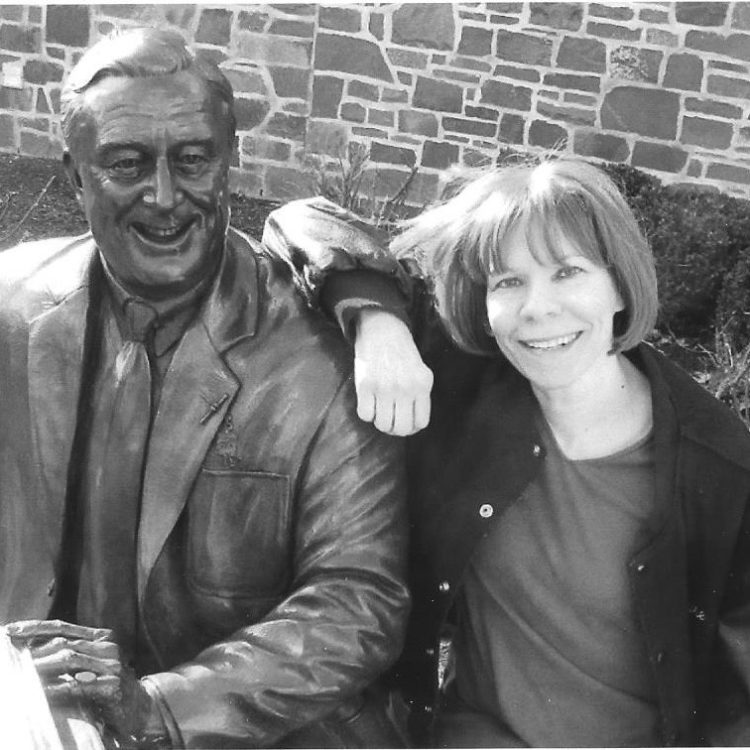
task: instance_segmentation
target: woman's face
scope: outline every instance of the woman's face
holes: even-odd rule
[[[524,225],[519,225],[506,238],[502,256],[504,269],[489,276],[486,301],[488,318],[495,338],[503,354],[536,388],[546,391],[586,384],[596,387],[597,373],[614,363],[608,353],[612,347],[614,314],[625,307],[608,270],[585,256],[582,250],[558,232],[558,247],[539,263],[529,248]]]

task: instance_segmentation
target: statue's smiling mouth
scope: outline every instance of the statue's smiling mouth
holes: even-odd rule
[[[180,224],[160,225],[154,225],[135,222],[131,225],[133,229],[141,239],[153,244],[164,245],[172,245],[182,240],[186,235],[197,219],[194,218]]]

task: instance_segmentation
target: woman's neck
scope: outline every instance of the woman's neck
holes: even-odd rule
[[[648,434],[652,427],[652,414],[650,386],[646,377],[621,353],[609,357],[606,365],[591,373],[591,377],[567,387],[552,389],[543,389],[532,386],[544,416],[560,448],[566,457],[576,460],[602,457],[623,450]]]

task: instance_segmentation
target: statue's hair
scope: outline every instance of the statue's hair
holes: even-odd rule
[[[62,130],[67,145],[70,141],[74,122],[81,110],[83,93],[103,78],[110,77],[144,78],[171,74],[183,71],[190,71],[196,74],[225,106],[229,141],[233,141],[236,124],[234,113],[234,99],[231,85],[219,68],[211,61],[194,53],[187,45],[183,37],[177,32],[153,28],[137,28],[115,33],[99,41],[86,51],[70,73],[61,94]]]

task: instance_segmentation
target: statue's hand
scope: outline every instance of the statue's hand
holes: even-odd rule
[[[15,646],[28,648],[43,684],[45,692],[51,704],[83,700],[123,747],[138,747],[145,730],[158,718],[157,726],[161,724],[158,708],[133,671],[122,664],[120,650],[109,629],[87,627],[56,620],[32,620],[12,623],[5,627]]]
[[[355,344],[355,381],[358,403],[358,416],[365,421],[372,422],[381,432],[402,437],[417,432],[427,426],[430,416],[430,394],[433,382],[433,373],[423,362],[410,331],[406,324],[395,315],[381,310],[368,308],[359,312]]]

